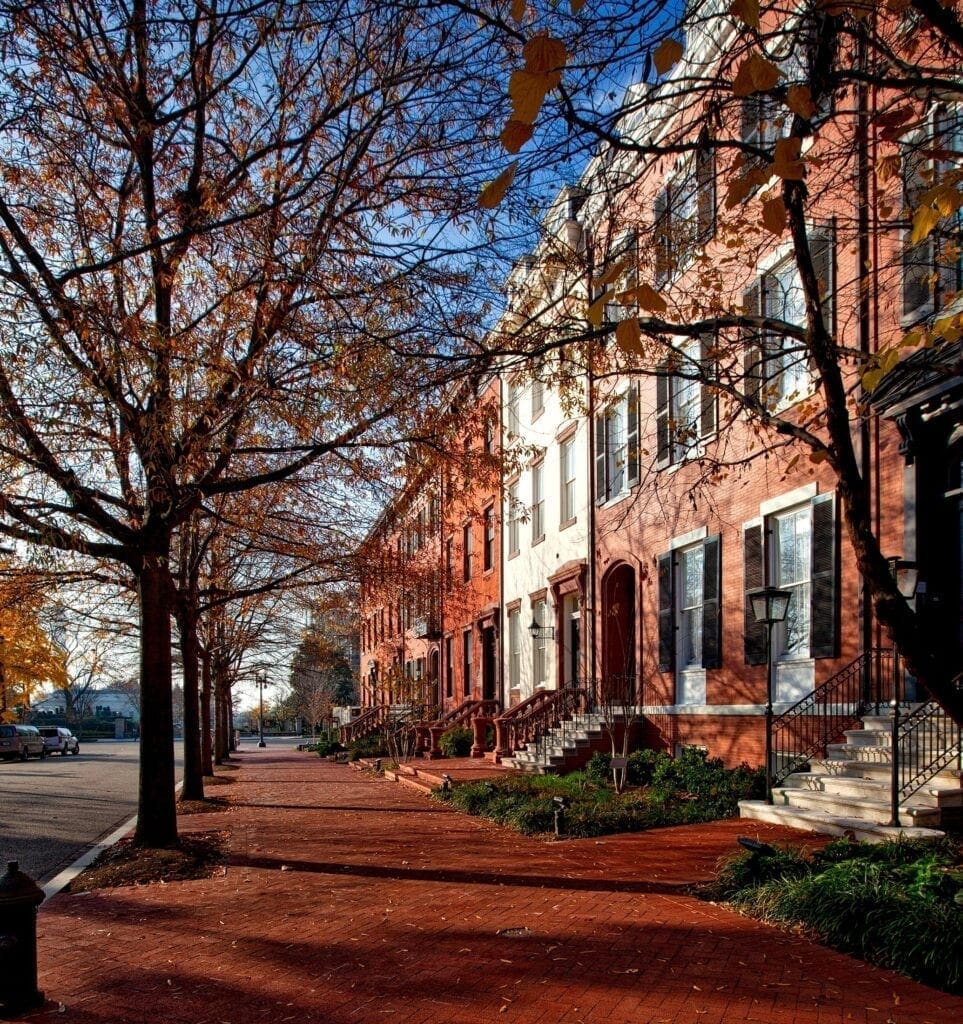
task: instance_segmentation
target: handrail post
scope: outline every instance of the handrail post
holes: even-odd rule
[[[888,825],[895,828],[900,828],[899,812],[900,776],[899,737],[899,724],[900,720],[899,701],[895,698],[890,702],[893,714],[891,730],[891,782],[890,807],[891,813]]]

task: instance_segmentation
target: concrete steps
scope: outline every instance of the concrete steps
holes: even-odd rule
[[[904,835],[908,837],[939,837],[941,824],[963,820],[963,773],[953,768],[941,771],[899,808],[899,828],[887,824],[891,818],[890,800],[892,767],[891,719],[883,714],[864,717],[861,729],[846,730],[844,742],[827,745],[827,758],[811,761],[809,770],[793,773],[781,786],[773,787],[773,805],[758,801],[740,801],[740,816],[835,835],[850,835],[863,841],[878,842]],[[933,732],[930,739],[948,742]]]
[[[611,752],[611,744],[608,734],[603,730],[601,717],[591,714],[583,714],[572,720],[552,729],[540,740],[516,751],[511,758],[503,758],[502,763],[519,771],[535,774],[549,774],[573,771],[583,768],[596,752]]]

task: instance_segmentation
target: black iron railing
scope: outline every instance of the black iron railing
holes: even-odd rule
[[[828,745],[843,740],[846,730],[858,728],[863,715],[886,708],[893,695],[899,693],[899,666],[891,650],[871,649],[861,655],[809,694],[773,719],[773,763],[771,767],[773,784],[777,785],[814,759],[825,757]]]
[[[587,710],[587,691],[577,687],[566,686],[562,689],[539,691],[531,697],[498,716],[495,720],[497,746],[500,752],[513,752],[529,745],[537,745],[539,758],[547,764],[549,745],[546,741],[551,731]]]

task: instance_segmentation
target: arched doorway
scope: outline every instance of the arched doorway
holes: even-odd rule
[[[636,575],[632,566],[622,563],[611,569],[602,580],[602,645],[600,661],[602,672],[602,688],[607,692],[616,686],[632,700],[636,698],[635,688],[636,660]]]

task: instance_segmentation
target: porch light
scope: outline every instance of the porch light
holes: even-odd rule
[[[767,625],[766,663],[767,667],[767,693],[765,711],[766,732],[765,738],[766,802],[771,805],[773,801],[772,788],[773,774],[772,753],[773,731],[773,700],[774,676],[772,635],[774,626],[785,620],[792,595],[790,591],[782,590],[772,587],[765,587],[749,591],[747,594],[756,622]]]
[[[552,626],[541,626],[533,616],[532,622],[528,629],[528,631],[533,640],[546,639],[555,640],[555,628]]]
[[[917,563],[911,560],[905,560],[897,556],[892,556],[887,559],[892,577],[896,581],[899,592],[905,599],[910,600],[915,597],[919,576],[919,571]]]

